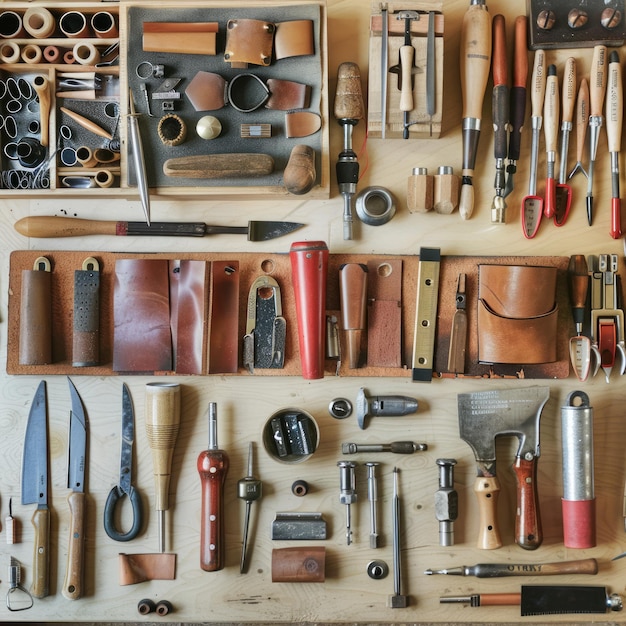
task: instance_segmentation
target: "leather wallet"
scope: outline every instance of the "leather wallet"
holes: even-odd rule
[[[553,267],[506,265],[485,265],[479,265],[478,313],[478,358],[481,363],[531,364],[554,362],[557,358],[556,344],[558,308],[556,301],[556,289],[557,269]]]

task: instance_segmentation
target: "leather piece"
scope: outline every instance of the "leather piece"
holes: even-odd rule
[[[367,262],[368,271],[367,322],[367,365],[378,367],[401,367],[402,363],[402,283],[403,265],[402,260],[374,259]]]
[[[211,111],[220,109],[224,107],[226,102],[226,92],[227,84],[224,78],[215,72],[198,71],[185,90],[185,94],[196,111]]]
[[[113,371],[145,372],[172,370],[172,338],[170,328],[168,265],[167,260],[155,259],[118,259],[115,264],[114,301]]]
[[[21,274],[22,288],[21,294],[19,323],[20,327],[19,338],[19,365],[44,365],[52,362],[52,323],[51,272],[44,270],[23,270]]]
[[[309,107],[311,90],[309,85],[287,80],[271,78],[267,80],[267,86],[270,92],[270,96],[264,107],[269,109],[282,110],[288,111],[295,109],[304,109]]]
[[[216,51],[217,35],[219,23],[215,22],[144,22],[142,39],[143,51],[166,53],[177,53],[192,54],[215,55]]]
[[[321,116],[315,113],[307,111],[295,111],[286,113],[285,118],[285,132],[287,138],[298,138],[311,135],[319,131],[321,127]]]
[[[99,327],[100,323],[100,300],[99,296],[100,288],[100,272],[95,269],[83,269],[74,271],[74,294],[72,363],[74,367],[86,367],[98,365],[100,361],[99,349],[100,339]]]
[[[557,332],[558,306],[556,299],[556,285],[557,271],[555,267],[479,265],[478,307],[477,317],[478,331],[478,358],[481,363],[503,363],[526,364],[555,362],[557,356],[556,344]]]
[[[151,580],[174,580],[176,572],[176,554],[162,553],[147,553],[131,554],[119,553],[119,584],[122,586],[129,585]]]
[[[214,261],[211,265],[211,276],[210,293],[211,303],[208,365],[208,373],[237,373],[238,369],[239,341],[239,321],[238,317],[239,309],[239,290],[240,274],[238,261]]]
[[[267,21],[252,19],[234,19],[227,22],[226,39],[224,59],[227,63],[240,64],[250,64],[267,66],[271,63],[275,25]]]
[[[279,60],[287,57],[313,55],[315,53],[313,20],[293,20],[276,24],[276,32],[274,44],[275,50],[275,58]]]
[[[272,582],[325,582],[325,564],[326,550],[324,546],[311,546],[307,547],[296,547],[272,549]]]
[[[190,260],[170,261],[170,296],[171,324],[173,340],[175,369],[177,374],[202,374],[204,370],[205,340],[207,317],[206,305],[207,283],[208,275],[206,262]]]

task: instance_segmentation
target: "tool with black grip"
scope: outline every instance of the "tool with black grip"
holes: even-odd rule
[[[485,0],[471,0],[470,5],[464,16],[462,26],[460,52],[461,84],[463,103],[462,126],[463,144],[462,182],[459,206],[459,210],[463,219],[469,219],[473,213],[474,203],[474,192],[472,183],[481,125],[482,106],[490,70],[492,38],[490,17]]]
[[[351,62],[344,62],[338,67],[336,94],[334,106],[334,113],[335,117],[343,129],[343,150],[339,153],[336,169],[337,180],[340,192],[344,200],[343,225],[343,240],[349,240],[353,238],[352,227],[353,221],[352,198],[356,191],[359,175],[359,165],[356,154],[352,147],[352,135],[353,129],[364,116],[365,107],[362,94],[360,70],[358,64]]]
[[[200,453],[197,462],[197,468],[200,476],[202,489],[200,559],[201,568],[206,571],[217,571],[223,569],[225,564],[224,490],[224,485],[229,466],[229,458],[226,452],[218,448],[217,439],[217,404],[212,401],[209,405],[209,442],[208,449]]]
[[[562,585],[535,585],[521,587],[521,593],[507,593],[473,594],[465,596],[440,597],[440,603],[457,603],[468,604],[473,607],[488,606],[521,605],[521,616],[563,614],[588,614],[605,613],[609,611],[621,611],[623,607],[623,599],[617,594],[609,595],[606,587],[596,586]]]
[[[539,425],[542,410],[549,398],[549,387],[529,387],[524,389],[511,389],[458,394],[458,407],[460,436],[474,451],[477,469],[477,476],[474,486],[479,505],[480,525],[478,547],[484,549],[493,549],[502,546],[497,520],[497,497],[501,488],[496,473],[496,437],[501,436],[515,436],[520,441],[513,466],[517,481],[517,495],[515,540],[523,549],[537,549],[543,540],[536,483],[537,463],[540,454],[539,435]]]

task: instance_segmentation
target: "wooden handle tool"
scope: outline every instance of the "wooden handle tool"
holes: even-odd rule
[[[50,105],[51,97],[49,80],[44,76],[38,75],[33,80],[34,89],[39,99],[40,117],[40,141],[43,146],[47,147],[49,144],[49,133]]]
[[[93,133],[106,139],[112,139],[112,134],[94,122],[79,114],[64,107],[60,107],[60,111],[69,117],[85,129]]]
[[[490,72],[492,41],[491,19],[484,0],[477,0],[472,2],[464,16],[462,26],[460,52],[461,84],[463,103],[463,150],[462,183],[460,196],[459,209],[462,219],[469,219],[473,213],[474,203],[474,194],[472,183],[480,131],[483,101]]]
[[[270,175],[274,169],[274,160],[269,154],[257,153],[226,153],[222,154],[198,155],[171,158],[166,160],[163,165],[163,173],[167,176],[179,178],[208,179],[233,178],[255,178]]]
[[[608,73],[606,107],[606,121],[608,148],[610,153],[611,161],[612,196],[611,205],[611,223],[610,234],[612,238],[617,239],[622,236],[620,184],[619,154],[621,147],[623,112],[623,95],[621,66],[618,52],[613,50],[610,55]]]
[[[559,93],[557,72],[555,64],[551,64],[548,69],[548,75],[546,80],[546,84],[544,104],[544,132],[547,157],[546,158],[547,170],[545,194],[544,209],[544,214],[548,219],[552,219],[556,212],[556,191],[555,166],[558,136],[559,108]]]
[[[583,166],[582,161],[585,146],[585,142],[589,120],[589,101],[590,97],[589,90],[589,85],[586,78],[582,78],[578,91],[577,96],[575,116],[576,126],[576,163],[574,167],[568,175],[568,179],[573,177],[578,172],[583,173],[585,177],[589,177]]]
[[[68,497],[68,502],[70,513],[70,527],[66,574],[63,589],[63,596],[69,599],[78,599],[83,596],[84,545],[85,507],[86,497],[84,492],[72,492]]]

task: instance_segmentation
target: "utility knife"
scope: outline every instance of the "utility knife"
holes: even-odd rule
[[[37,507],[32,517],[34,533],[33,580],[30,591],[35,598],[42,598],[49,595],[49,540],[50,510],[48,506],[48,454],[47,401],[46,382],[41,380],[31,405],[25,434],[22,464],[22,490],[21,501],[23,505],[36,503]]]
[[[72,381],[68,378],[71,400],[69,439],[68,486],[72,491],[68,497],[68,503],[70,511],[70,531],[68,549],[68,559],[65,579],[62,592],[65,597],[72,600],[82,597],[83,585],[83,580],[85,509],[85,480],[87,457],[87,445],[88,423],[82,401]]]

